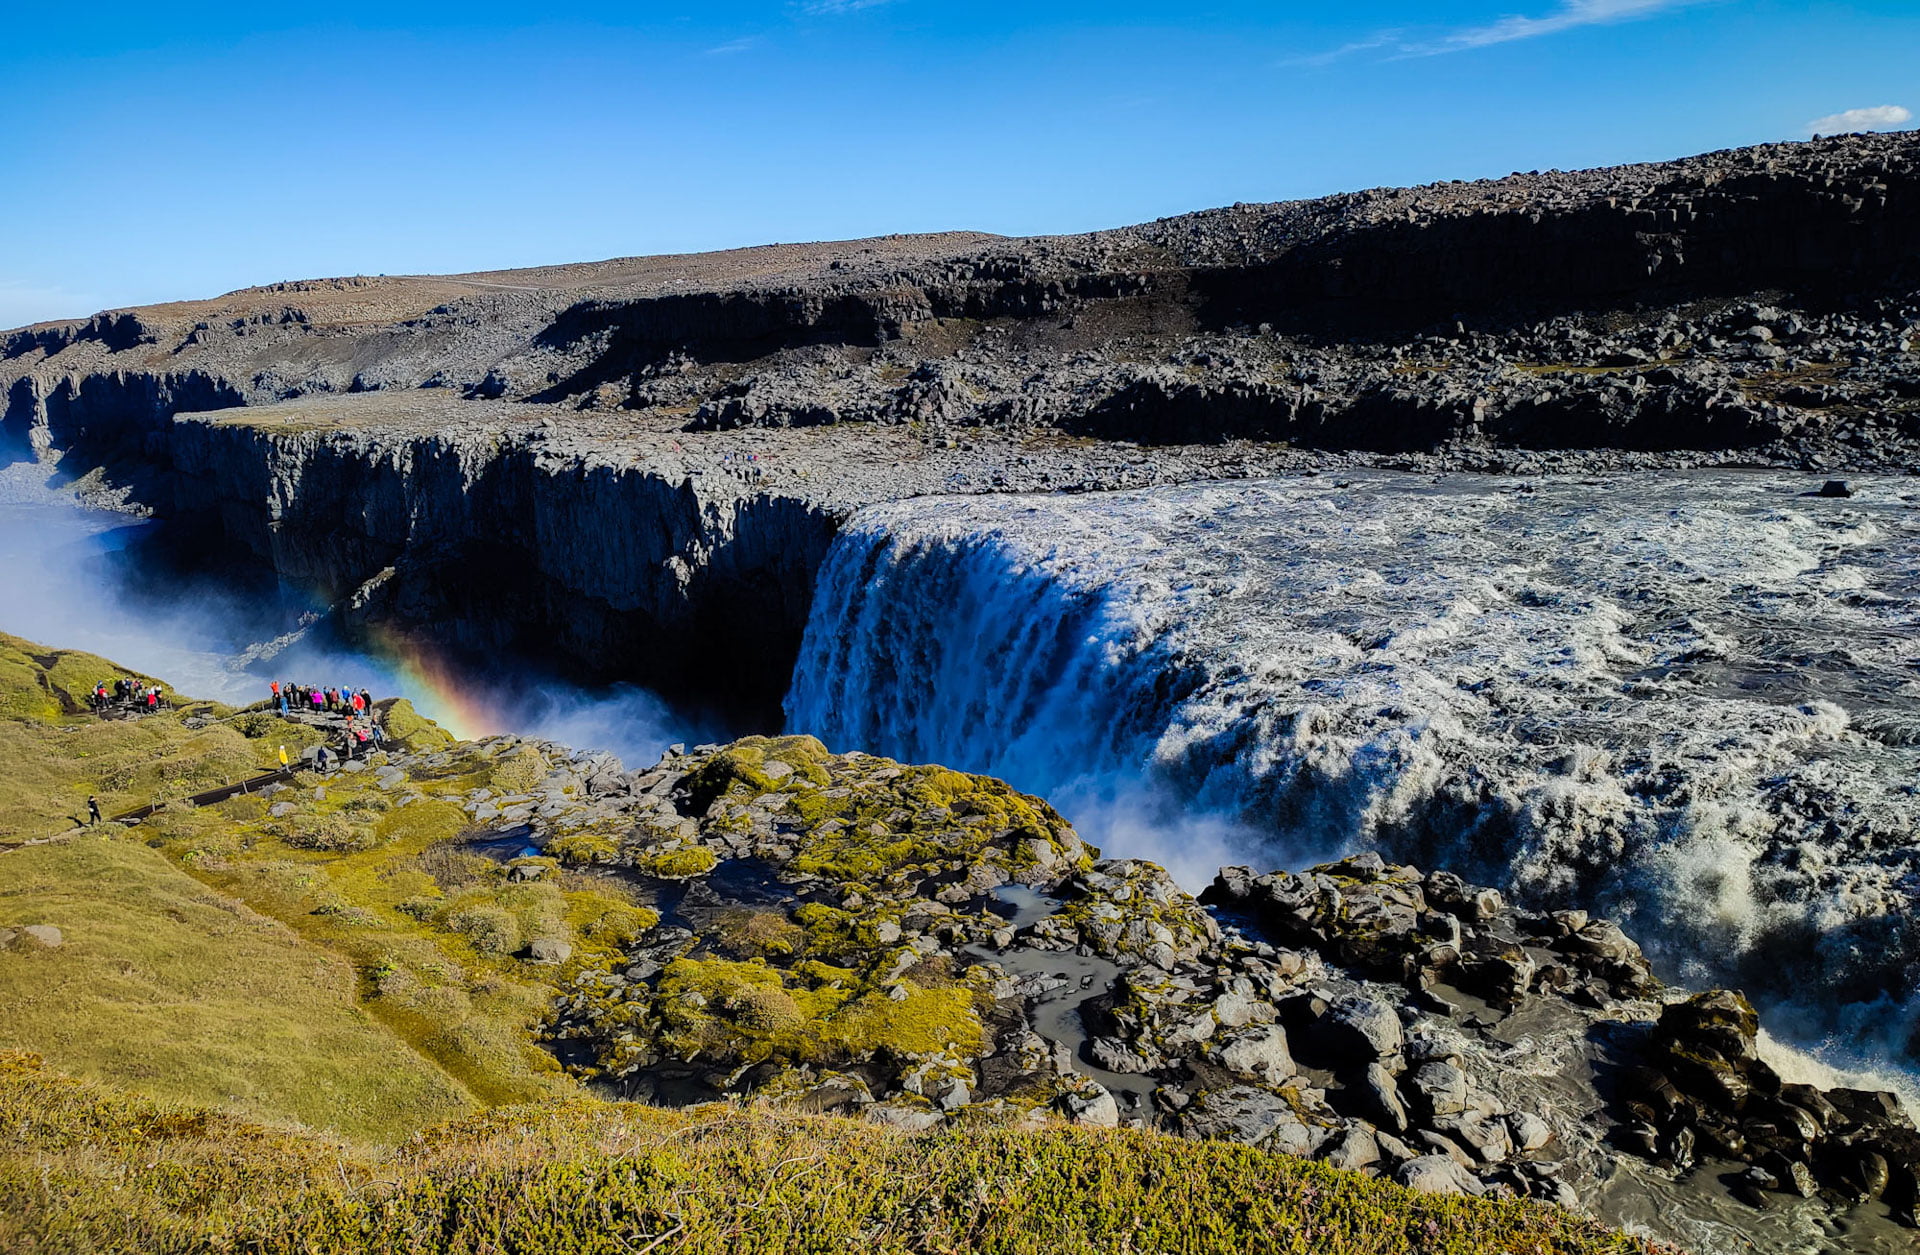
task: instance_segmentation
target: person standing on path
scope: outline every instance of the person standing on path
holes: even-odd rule
[[[89,826],[97,826],[102,820],[101,810],[95,796],[90,795],[87,800],[87,804],[89,815]]]

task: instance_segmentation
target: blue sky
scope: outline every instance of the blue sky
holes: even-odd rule
[[[1814,120],[1861,109],[1864,122],[1895,128],[1920,112],[1920,4],[1912,0],[1429,0],[1425,3],[947,3],[942,0],[795,0],[789,3],[392,3],[119,5],[12,4],[0,57],[0,326],[319,274],[440,272],[901,231],[970,228],[1020,234],[1084,230],[1238,201],[1287,199],[1361,187],[1660,158],[1805,134]]]

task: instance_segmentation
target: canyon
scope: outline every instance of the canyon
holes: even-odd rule
[[[1598,910],[1622,918],[1666,980],[1743,987],[1779,1034],[1839,1065],[1909,1076],[1920,1045],[1912,833],[1920,546],[1908,476],[1920,459],[1920,137],[1908,132],[1762,146],[1665,163],[1237,206],[1081,236],[1011,239],[962,232],[439,277],[364,276],[295,282],[27,328],[0,336],[0,453],[70,499],[160,519],[165,560],[183,569],[242,568],[307,592],[345,640],[407,639],[478,671],[526,658],[586,684],[636,683],[743,732],[814,734],[826,747],[992,773],[1049,798],[1110,855],[1152,857],[1213,904],[1256,914],[1260,873],[1329,860],[1307,883],[1406,907],[1428,932],[1460,918],[1530,956],[1523,987],[1578,928],[1552,914]],[[1105,1078],[1219,1065],[1134,1012],[1108,1008]],[[1756,1059],[1750,1007],[1713,1002],[1698,1017],[1744,1064]],[[1648,1156],[1684,1176],[1672,1099],[1656,1086]],[[1461,875],[1508,895],[1485,920],[1436,902]],[[1207,1119],[1200,1090],[1160,1101],[1169,1124]],[[1289,996],[1337,1002],[1355,988],[1286,983]],[[568,1030],[589,1042],[601,1031],[587,997]],[[1583,1175],[1578,1193],[1604,1193],[1607,1167]],[[1538,1095],[1481,1113],[1502,1125]]]

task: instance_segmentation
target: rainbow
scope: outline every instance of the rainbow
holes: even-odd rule
[[[505,713],[478,685],[462,682],[446,659],[434,649],[390,627],[376,624],[368,627],[366,642],[373,657],[391,668],[392,695],[409,698],[416,710],[460,739],[473,739],[511,730]]]

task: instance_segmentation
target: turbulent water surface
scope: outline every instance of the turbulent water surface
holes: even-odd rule
[[[1852,499],[1813,498],[1803,476],[1717,472],[1545,480],[1371,474],[1216,484],[1088,497],[934,499],[874,507],[859,514],[829,554],[788,705],[790,724],[835,744],[1002,774],[1023,787],[1065,799],[1074,817],[1120,852],[1158,855],[1193,876],[1251,832],[1274,863],[1369,845],[1423,865],[1452,867],[1537,901],[1599,908],[1624,919],[1673,976],[1690,982],[1735,981],[1773,1001],[1796,1037],[1873,1059],[1903,1052],[1920,949],[1911,913],[1919,887],[1920,484],[1896,478],[1858,482]],[[1206,848],[1184,863],[1178,846],[1196,835]]]

